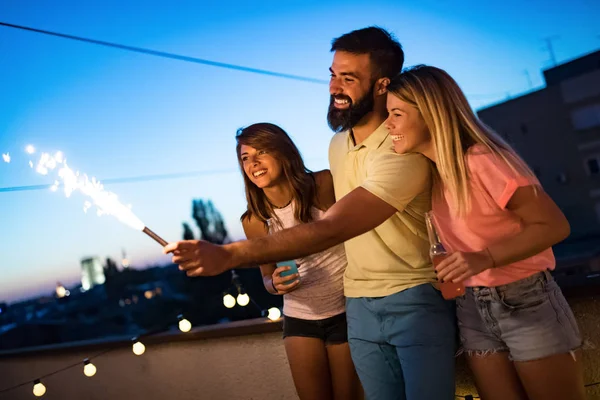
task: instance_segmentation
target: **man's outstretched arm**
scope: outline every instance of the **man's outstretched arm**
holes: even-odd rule
[[[334,204],[320,220],[283,230],[271,235],[250,240],[245,240],[221,246],[201,241],[182,241],[169,244],[164,249],[165,253],[174,253],[173,262],[180,265],[180,269],[187,271],[188,276],[211,276],[239,266],[246,266],[293,259],[322,251],[366,232],[376,227],[392,216],[397,210],[393,206],[361,187],[358,187]]]

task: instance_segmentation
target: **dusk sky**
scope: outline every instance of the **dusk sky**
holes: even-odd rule
[[[58,280],[70,286],[80,279],[80,258],[91,256],[120,260],[123,248],[136,268],[167,260],[158,244],[112,217],[83,212],[84,196],[76,193],[68,199],[58,190],[9,190],[21,186],[51,184],[55,179],[37,174],[27,165],[39,156],[26,154],[25,147],[31,143],[38,151],[62,151],[71,167],[101,180],[197,172],[194,176],[105,184],[150,227],[169,242],[181,239],[183,221],[191,222],[191,199],[211,199],[224,216],[233,240],[244,237],[238,219],[245,208],[243,185],[235,157],[235,131],[240,127],[264,120],[281,125],[297,143],[309,168],[316,170],[327,168],[327,150],[332,133],[325,122],[329,97],[327,84],[293,80],[163,58],[0,26],[0,154],[10,154],[10,163],[0,160],[0,301],[14,301],[52,292]],[[329,78],[331,38],[373,24],[389,29],[401,42],[406,53],[406,66],[424,63],[444,68],[457,80],[476,109],[544,85],[541,70],[552,65],[544,39],[550,37],[559,64],[600,48],[600,3],[596,0],[549,1],[470,1],[424,0],[417,2],[385,1],[188,1],[168,2],[138,1],[59,1],[5,0],[0,3],[1,22],[220,62],[324,80]]]

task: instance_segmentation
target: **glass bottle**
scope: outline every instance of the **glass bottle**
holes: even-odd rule
[[[430,247],[429,254],[433,264],[434,268],[449,255],[439,238],[434,224],[432,211],[428,211],[425,215],[429,241],[430,243]],[[450,281],[448,282],[439,282],[441,292],[444,298],[449,300],[464,295],[465,291],[465,286],[461,283],[454,283]]]

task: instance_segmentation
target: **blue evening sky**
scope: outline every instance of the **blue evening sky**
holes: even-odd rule
[[[10,153],[11,163],[0,162],[0,301],[12,301],[54,291],[57,280],[69,285],[79,280],[81,257],[92,256],[120,258],[123,248],[136,267],[165,260],[157,243],[110,217],[82,212],[84,197],[75,193],[71,198],[47,190],[5,191],[1,188],[52,183],[53,179],[36,174],[29,166],[25,146],[32,143],[41,151],[63,151],[72,167],[102,179],[207,171],[191,177],[105,185],[120,196],[150,228],[169,241],[181,238],[183,220],[191,222],[191,198],[210,198],[224,215],[233,239],[244,237],[238,219],[245,207],[242,183],[236,162],[234,134],[239,127],[263,120],[280,124],[294,138],[311,170],[326,168],[330,132],[325,119],[328,102],[328,85],[273,77],[151,56],[0,26],[0,153]],[[375,24],[393,31],[406,51],[406,66],[424,63],[444,68],[457,79],[475,109],[526,91],[533,88],[542,86],[541,69],[551,66],[543,38],[552,37],[558,63],[600,48],[600,2],[589,0],[555,1],[472,1],[424,0],[416,2],[392,1],[179,1],[73,1],[5,0],[0,3],[0,22],[13,24],[222,62],[327,80],[332,55],[329,51],[331,39],[351,30]]]

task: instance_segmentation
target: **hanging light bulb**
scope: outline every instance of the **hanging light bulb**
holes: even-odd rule
[[[55,290],[57,299],[58,298],[62,298],[66,296],[67,291],[65,287],[62,284],[58,283],[57,282],[56,290]]]
[[[268,308],[268,313],[267,317],[268,319],[273,321],[278,320],[281,316],[281,310],[280,312],[279,308],[273,307],[269,309]]]
[[[97,370],[94,364],[93,364],[87,359],[85,359],[84,362],[84,367],[83,371],[85,376],[90,377],[94,376],[96,374]]]
[[[38,379],[34,381],[33,392],[33,393],[36,397],[40,397],[44,395],[46,392],[46,387],[41,383],[42,382]]]
[[[145,350],[145,348],[144,344],[139,341],[138,341],[133,344],[132,349],[134,354],[139,356],[140,355],[144,354]]]
[[[237,297],[237,303],[241,306],[245,306],[249,304],[250,300],[250,298],[248,294],[240,292]]]
[[[230,294],[226,294],[223,298],[223,303],[225,307],[230,308],[234,307],[236,303],[236,299]]]
[[[183,317],[182,315],[179,315],[179,329],[183,332],[188,332],[191,330],[192,326],[191,322],[184,318]]]

